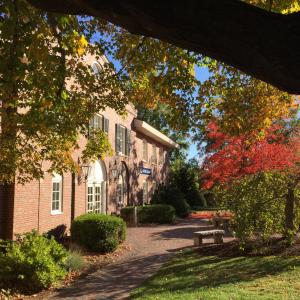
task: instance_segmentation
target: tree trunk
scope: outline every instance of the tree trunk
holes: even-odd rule
[[[285,212],[285,234],[286,236],[290,236],[294,233],[296,228],[295,219],[295,199],[294,188],[289,187],[286,197]]]

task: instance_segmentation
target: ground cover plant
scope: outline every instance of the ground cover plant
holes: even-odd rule
[[[25,292],[34,292],[49,287],[65,277],[68,272],[67,262],[69,254],[65,248],[54,240],[54,238],[49,239],[33,231],[33,232],[18,236],[16,242],[8,241],[0,241],[0,287],[5,289],[10,288],[19,290]]]
[[[188,299],[209,299],[227,300],[230,299],[250,299],[254,300],[259,299],[268,299],[272,300],[281,299],[300,299],[300,293],[299,279],[300,273],[300,261],[299,257],[293,256],[288,257],[274,256],[248,256],[230,255],[226,257],[222,257],[210,249],[206,249],[212,254],[205,256],[193,251],[186,251],[181,253],[174,259],[166,264],[152,277],[141,286],[132,292],[132,299]],[[238,244],[234,245],[238,251]]]

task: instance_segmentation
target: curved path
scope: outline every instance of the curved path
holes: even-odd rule
[[[155,273],[159,267],[178,251],[187,247],[193,247],[192,233],[201,227],[203,229],[207,227],[206,223],[200,220],[189,219],[180,221],[175,225],[168,225],[149,227],[128,228],[127,241],[131,246],[131,250],[127,252],[115,262],[102,268],[102,269],[93,273],[82,279],[76,281],[70,286],[58,289],[49,299],[78,299],[82,300],[91,299],[97,300],[104,299],[128,299],[131,290],[139,286],[146,279]]]

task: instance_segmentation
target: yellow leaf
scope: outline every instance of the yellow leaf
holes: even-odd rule
[[[82,55],[85,53],[85,48],[87,47],[88,43],[84,36],[85,35],[82,35],[79,40],[78,43],[77,53],[81,56]]]

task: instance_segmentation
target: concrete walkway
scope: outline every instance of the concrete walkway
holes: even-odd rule
[[[187,247],[193,247],[192,233],[198,229],[206,227],[206,223],[200,220],[181,220],[177,225],[148,227],[128,228],[127,241],[130,245],[132,249],[119,258],[119,260],[84,278],[76,281],[70,286],[59,289],[48,299],[98,299],[128,299],[131,290],[141,285],[143,281],[155,273],[163,263],[170,259],[172,255],[178,251]]]

